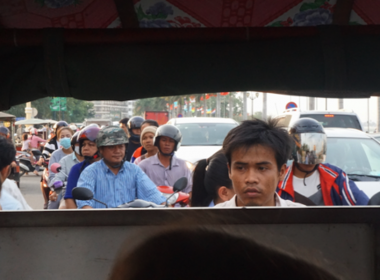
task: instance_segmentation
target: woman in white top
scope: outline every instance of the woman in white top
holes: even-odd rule
[[[28,140],[28,134],[24,134],[22,137],[23,139],[23,143],[21,151],[27,151],[31,149],[31,147],[30,142],[31,142],[29,138]]]
[[[156,155],[158,151],[158,147],[154,146],[154,141],[153,141],[157,128],[158,127],[153,126],[149,126],[145,128],[144,128],[141,134],[140,139],[141,144],[147,152],[147,153],[137,158],[134,162],[137,165],[143,160],[152,156]]]

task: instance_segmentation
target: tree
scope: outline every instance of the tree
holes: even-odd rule
[[[164,111],[168,110],[166,105],[168,102],[162,97],[157,97],[155,98],[146,98],[137,100],[135,104],[134,111],[133,115],[143,115],[145,111]]]
[[[72,98],[67,98],[67,112],[61,112],[61,118],[58,111],[55,118],[56,120],[63,119],[69,123],[74,122],[83,122],[85,118],[89,118],[94,117],[94,104],[91,102],[81,100]],[[53,113],[50,109],[50,105],[51,97],[46,97],[31,102],[32,107],[37,109],[38,111],[36,118],[45,119],[53,119]],[[17,117],[25,117],[25,103],[11,107],[7,112],[7,113],[15,115]]]

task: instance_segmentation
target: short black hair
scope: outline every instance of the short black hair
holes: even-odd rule
[[[224,186],[229,189],[232,189],[232,182],[229,177],[227,165],[227,160],[223,152],[223,150],[219,150],[209,158],[198,161],[193,173],[193,183],[191,201],[191,207],[207,207],[211,202],[219,198],[218,191],[220,187]]]
[[[241,148],[247,149],[255,145],[262,145],[271,148],[274,152],[278,170],[280,170],[284,163],[285,165],[291,154],[293,141],[285,129],[277,125],[278,120],[272,119],[265,121],[257,119],[249,120],[244,121],[238,126],[232,129],[227,135],[223,143],[223,149],[228,161],[229,165],[231,165],[231,157],[233,152]]]
[[[157,121],[148,119],[148,120],[143,121],[142,125],[146,124],[147,123],[151,126],[159,127],[159,125]]]
[[[124,118],[119,121],[120,124],[124,124],[126,126],[129,120],[129,118]]]
[[[10,141],[4,137],[0,136],[0,171],[11,164],[15,159],[16,151],[14,146],[11,141]],[[0,180],[0,191],[1,189],[1,184],[2,186],[1,178]]]
[[[0,136],[0,152],[1,150],[0,157],[0,170],[1,170],[12,163],[15,159],[16,152],[15,148],[11,142],[7,139],[4,137]]]

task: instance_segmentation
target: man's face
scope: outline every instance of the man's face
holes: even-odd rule
[[[100,147],[100,150],[102,155],[105,160],[106,161],[112,164],[119,164],[123,159],[125,155],[125,145],[123,144],[119,144],[121,145],[116,145]]]
[[[133,130],[132,128],[132,133],[136,135],[140,135],[141,133],[141,128],[134,128]]]
[[[81,151],[83,156],[93,156],[97,151],[97,147],[95,143],[91,141],[87,140],[85,140],[82,145],[82,149]]]
[[[0,136],[5,137],[3,138],[8,138],[8,135],[6,134],[0,133]]]
[[[120,128],[122,128],[126,134],[127,136],[128,134],[128,130],[126,125],[122,123],[120,123]]]
[[[175,141],[171,138],[165,136],[161,136],[159,140],[159,146],[162,153],[169,154],[173,152],[175,145]]]
[[[247,150],[242,148],[234,151],[231,156],[231,166],[229,166],[229,175],[233,185],[237,197],[236,201],[238,206],[275,206],[275,193],[278,182],[282,180],[286,169],[285,163],[281,168],[280,173],[278,170],[274,151],[268,147],[260,145],[254,145]]]

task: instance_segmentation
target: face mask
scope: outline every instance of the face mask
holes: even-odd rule
[[[75,146],[75,152],[78,154],[80,154],[80,147],[79,146]]]
[[[71,144],[71,142],[70,138],[63,138],[59,141],[60,145],[61,146],[65,149],[66,149],[70,148]]]

